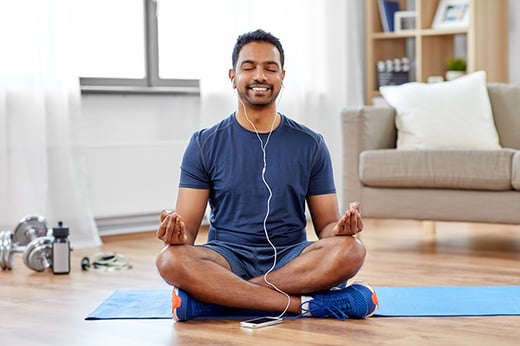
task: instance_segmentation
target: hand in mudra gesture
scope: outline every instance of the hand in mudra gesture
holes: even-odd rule
[[[184,222],[180,219],[182,217],[175,212],[170,210],[163,210],[160,215],[160,223],[159,227],[157,231],[157,238],[163,241],[164,243],[172,245],[179,245],[186,244],[188,240]]]
[[[360,211],[360,204],[357,202],[353,202],[349,204],[349,208],[336,224],[333,230],[333,233],[335,236],[348,235],[352,236],[362,231],[363,229],[363,224]]]

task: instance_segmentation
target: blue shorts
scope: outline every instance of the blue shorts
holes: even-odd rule
[[[247,280],[264,274],[272,268],[274,263],[274,250],[271,246],[265,247],[258,247],[246,246],[238,244],[224,242],[216,240],[212,240],[207,243],[199,246],[205,247],[215,251],[224,257],[230,265],[232,272],[244,279]],[[276,260],[276,264],[273,270],[280,268],[299,256],[304,249],[314,243],[311,241],[305,241],[294,245],[276,248],[277,253]]]

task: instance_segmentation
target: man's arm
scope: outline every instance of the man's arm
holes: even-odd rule
[[[325,194],[323,195],[309,196],[307,200],[314,228],[317,235],[320,239],[333,236],[349,235],[353,235],[363,230],[363,225],[360,213],[360,205],[356,202],[350,203],[349,209],[340,217],[338,213],[338,206],[336,194]]]
[[[209,190],[186,188],[180,188],[178,194],[175,211],[165,210],[161,211],[161,222],[156,236],[167,244],[176,245],[188,244],[193,245],[198,232],[205,212],[209,196]]]

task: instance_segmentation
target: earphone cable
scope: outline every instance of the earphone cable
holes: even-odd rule
[[[277,318],[281,318],[288,311],[291,301],[290,296],[271,282],[267,278],[269,274],[273,271],[276,266],[277,262],[277,250],[275,246],[270,239],[267,228],[267,222],[270,212],[270,203],[273,195],[272,190],[265,177],[266,169],[267,167],[266,150],[268,144],[277,118],[277,113],[275,113],[271,127],[270,131],[264,143],[256,127],[247,114],[246,108],[243,102],[239,99],[244,111],[245,116],[247,120],[253,128],[257,137],[260,142],[260,146],[262,151],[263,159],[262,176],[262,180],[267,189],[269,193],[267,200],[266,210],[266,214],[263,221],[263,229],[267,240],[270,245],[273,249],[274,253],[274,257],[273,264],[269,270],[264,274],[263,278],[265,283],[272,287],[278,292],[286,296],[288,300],[287,304],[284,310]]]

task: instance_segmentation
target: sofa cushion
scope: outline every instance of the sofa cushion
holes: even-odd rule
[[[510,149],[476,151],[472,150],[404,150],[385,149],[363,151],[360,155],[359,176],[361,181],[364,185],[376,187],[411,188],[441,188],[487,190],[511,190],[512,157],[515,151]]]
[[[390,105],[396,109],[397,149],[452,149],[491,150],[500,148],[499,139],[495,126],[490,102],[486,86],[486,75],[484,71],[478,71],[448,82],[438,83],[408,83],[396,86],[384,86],[380,88],[381,94]]]
[[[500,143],[502,147],[512,148],[520,150],[520,85],[492,83],[488,85],[488,90],[495,123],[500,139]]]
[[[512,185],[515,190],[520,190],[520,151],[516,151],[513,157],[512,164]]]

